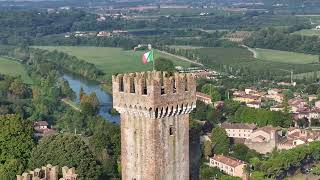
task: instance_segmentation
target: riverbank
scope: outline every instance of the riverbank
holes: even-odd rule
[[[84,89],[82,90],[87,94],[95,93],[100,103],[99,115],[103,117],[107,120],[114,123],[119,123],[120,119],[120,117],[119,116],[112,113],[112,108],[113,108],[112,104],[111,85],[105,84],[101,84],[101,82],[90,80],[81,76],[75,74],[67,73],[69,72],[64,72],[61,78],[65,79],[69,84],[70,88],[76,93],[76,98],[74,102],[77,105],[80,101],[80,89]]]

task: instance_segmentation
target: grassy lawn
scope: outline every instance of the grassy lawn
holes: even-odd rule
[[[143,71],[152,70],[152,63],[148,64],[142,64],[140,58],[143,52],[125,51],[120,48],[98,47],[69,46],[41,46],[35,48],[39,48],[49,50],[55,50],[62,51],[75,56],[88,62],[95,64],[98,68],[102,70],[107,74]],[[172,60],[176,66],[180,66],[189,67],[191,63],[182,61],[174,57],[169,56],[155,51],[155,58],[160,57],[164,57]]]
[[[257,56],[257,58],[263,60],[267,61],[278,62],[294,64],[307,64],[311,63],[316,62],[318,61],[318,57],[319,56],[300,53],[291,52],[274,50],[256,48]]]
[[[18,62],[14,61],[15,60],[10,60],[6,58],[2,57],[0,57],[0,73],[12,76],[21,76],[22,79],[25,83],[32,84],[32,80],[31,79],[24,68],[24,66]]]
[[[306,36],[320,36],[320,30],[312,29],[302,29],[304,30],[297,31],[292,34],[298,34]]]

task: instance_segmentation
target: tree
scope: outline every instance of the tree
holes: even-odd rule
[[[294,94],[292,90],[287,90],[285,91],[284,92],[284,97],[285,101],[287,101],[293,98],[294,98]]]
[[[260,154],[258,153],[254,150],[249,149],[246,145],[242,144],[236,144],[232,146],[231,151],[232,149],[232,154],[230,154],[231,156],[235,158],[246,162],[250,162],[250,159],[253,158],[260,157]]]
[[[33,149],[29,163],[29,169],[38,168],[49,163],[54,165],[58,165],[61,167],[65,166],[72,167],[76,167],[76,172],[82,180],[98,179],[101,174],[101,166],[97,162],[96,157],[85,143],[80,136],[73,135],[69,134],[60,134],[47,137],[42,139],[37,147]]]
[[[175,67],[172,61],[168,59],[162,58],[158,58],[154,60],[155,70],[160,71],[174,72],[175,71]]]
[[[16,98],[25,98],[30,96],[30,90],[27,85],[23,83],[21,79],[15,79],[11,84],[9,90],[11,95],[12,95]]]
[[[311,173],[315,175],[318,175],[319,177],[320,173],[320,166],[319,163],[316,167],[312,168]]]
[[[75,99],[76,97],[75,93],[74,92],[70,87],[68,81],[67,81],[63,79],[62,79],[60,80],[59,80],[60,96],[64,98],[66,98]]]
[[[0,170],[1,178],[8,179],[14,179],[16,174],[22,174],[25,168],[34,144],[32,137],[33,135],[33,131],[31,123],[27,121],[22,119],[17,115],[0,115],[0,130],[1,128],[0,135]]]
[[[214,167],[215,168],[209,167],[210,166],[203,164],[205,165],[201,165],[200,170],[200,180],[213,180],[222,176],[223,175],[221,171],[218,168]]]
[[[89,95],[83,94],[80,101],[80,107],[83,114],[91,115],[92,116],[97,114],[99,110],[100,104],[95,92],[94,92]]]
[[[215,85],[210,84],[206,84],[201,88],[201,92],[202,92],[211,96],[212,100],[212,102],[219,101],[221,100],[221,96],[220,92],[216,89],[217,88],[213,86]]]
[[[220,127],[216,127],[212,130],[211,139],[213,146],[213,152],[216,154],[229,154],[230,142],[229,136],[228,138],[226,131],[222,128]]]
[[[211,141],[205,141],[203,145],[203,155],[205,159],[208,159],[212,154],[212,145]]]

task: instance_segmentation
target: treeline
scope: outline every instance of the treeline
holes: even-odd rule
[[[297,34],[290,34],[295,30],[268,28],[267,29],[263,29],[252,34],[249,38],[245,40],[245,44],[250,47],[259,48],[273,49],[286,51],[290,51],[311,54],[320,54],[320,38],[317,36],[304,36]]]
[[[63,69],[68,71],[82,76],[93,80],[97,80],[105,74],[100,70],[96,68],[96,66],[83,60],[81,60],[74,56],[68,55],[67,53],[56,51],[52,51],[37,49],[29,49],[30,54],[30,58],[27,62],[35,65],[38,71],[42,73],[47,72],[51,69],[49,68],[59,69]]]
[[[292,124],[292,118],[289,114],[281,112],[270,111],[263,109],[256,109],[242,106],[235,113],[233,118],[233,122],[242,123],[252,123],[257,124],[257,125],[262,127],[263,126],[271,125],[275,127],[290,127]]]
[[[236,46],[236,43],[231,42],[225,39],[221,39],[227,32],[219,32],[217,31],[209,34],[207,33],[201,33],[201,36],[192,36],[184,38],[185,37],[177,37],[173,35],[163,34],[154,36],[140,35],[139,36],[121,35],[110,37],[97,37],[93,36],[89,37],[77,37],[71,36],[70,38],[66,38],[61,35],[54,35],[36,38],[33,40],[32,44],[40,46],[49,45],[54,45],[59,46],[63,45],[80,46],[78,45],[87,46],[114,47],[120,47],[126,50],[130,50],[134,48],[138,44],[151,44],[155,47],[162,49],[167,48],[164,46],[171,45],[189,45],[193,46],[216,47],[232,47]],[[187,31],[185,35],[189,35],[189,33],[193,34],[193,31],[189,32]]]
[[[288,176],[293,175],[298,169],[302,168],[306,165],[311,164],[320,160],[320,142],[312,142],[307,145],[299,146],[295,148],[289,150],[285,150],[280,152],[276,152],[272,153],[270,157],[265,160],[260,160],[256,159],[252,161],[255,171],[252,175],[258,179],[269,177],[276,179],[283,179]]]
[[[56,34],[68,32],[72,29],[73,25],[74,24],[85,19],[87,15],[85,12],[79,11],[62,11],[58,13],[48,13],[45,11],[28,10],[20,11],[7,10],[9,11],[0,11],[0,23],[2,27],[0,31],[0,44],[11,44],[15,45],[21,43],[25,43],[29,44],[34,37],[38,37],[47,35],[52,34]]]

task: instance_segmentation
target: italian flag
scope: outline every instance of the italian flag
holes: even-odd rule
[[[146,64],[150,62],[154,61],[154,54],[152,49],[151,51],[147,52],[143,54],[142,53],[141,59],[143,64]]]

